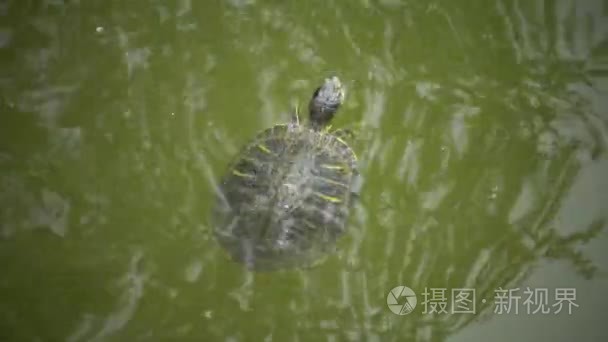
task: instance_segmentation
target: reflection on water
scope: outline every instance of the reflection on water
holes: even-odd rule
[[[148,3],[113,6],[100,0],[81,3],[10,1],[0,4],[2,64],[0,76],[0,253],[5,261],[1,285],[0,336],[4,340],[133,340],[195,339],[224,340],[455,340],[488,329],[499,340],[503,334],[492,306],[479,300],[494,298],[494,289],[522,287],[531,279],[550,289],[580,284],[577,312],[568,320],[548,318],[547,329],[566,328],[563,339],[598,337],[602,292],[584,293],[586,286],[604,287],[607,255],[603,247],[593,250],[594,241],[605,241],[607,118],[606,44],[608,33],[604,1],[498,1],[465,9],[446,0],[431,4],[384,0],[352,2],[348,7],[338,2],[287,2],[272,4],[251,1]],[[308,97],[317,80],[336,72],[348,85],[350,97],[336,119],[336,126],[363,126],[355,148],[360,157],[363,182],[361,197],[337,254],[313,269],[264,274],[252,273],[230,260],[213,238],[207,225],[215,183],[243,144],[265,127],[288,120],[288,110]],[[405,284],[421,295],[425,288],[476,288],[478,314],[425,315],[418,309],[406,316],[393,315],[385,304],[389,290]],[[515,328],[523,340],[536,337],[539,329],[521,322]],[[543,278],[543,266],[557,259],[561,278]]]

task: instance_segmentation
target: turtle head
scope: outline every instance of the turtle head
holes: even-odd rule
[[[320,129],[326,126],[331,120],[342,103],[345,95],[343,86],[337,76],[333,76],[333,77],[325,79],[325,81],[320,87],[316,89],[309,104],[310,118],[310,123],[314,129]]]

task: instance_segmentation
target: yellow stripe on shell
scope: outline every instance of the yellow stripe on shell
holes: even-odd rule
[[[344,183],[340,182],[327,178],[318,176],[318,178],[327,183],[334,185],[337,185],[345,188],[349,187]]]
[[[345,166],[343,165],[321,164],[320,167],[325,169],[332,170],[344,171],[345,170]]]
[[[258,144],[257,147],[262,151],[265,153],[270,154],[272,153],[266,146],[262,144]]]
[[[232,172],[233,175],[243,178],[255,178],[255,176],[250,174],[240,172],[240,171],[233,169]]]
[[[341,199],[336,197],[330,196],[317,192],[314,193],[314,194],[322,199],[332,203],[341,203],[342,201]]]

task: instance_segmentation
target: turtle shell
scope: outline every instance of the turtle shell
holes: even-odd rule
[[[342,139],[326,131],[319,131],[294,123],[274,126],[260,133],[251,143],[246,146],[230,167],[227,174],[219,186],[217,202],[213,215],[214,232],[217,239],[233,258],[254,270],[271,270],[285,268],[310,266],[333,248],[337,239],[344,233],[352,200],[352,186],[357,173],[355,153]]]

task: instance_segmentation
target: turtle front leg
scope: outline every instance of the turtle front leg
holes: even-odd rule
[[[374,128],[370,127],[364,123],[356,123],[348,126],[348,128],[344,128],[338,129],[332,132],[335,136],[341,139],[348,141],[352,143],[354,142],[358,143],[370,141],[375,130]]]
[[[356,134],[353,130],[349,129],[338,129],[332,132],[332,134],[338,138],[344,140],[353,140],[355,139],[357,135]]]

